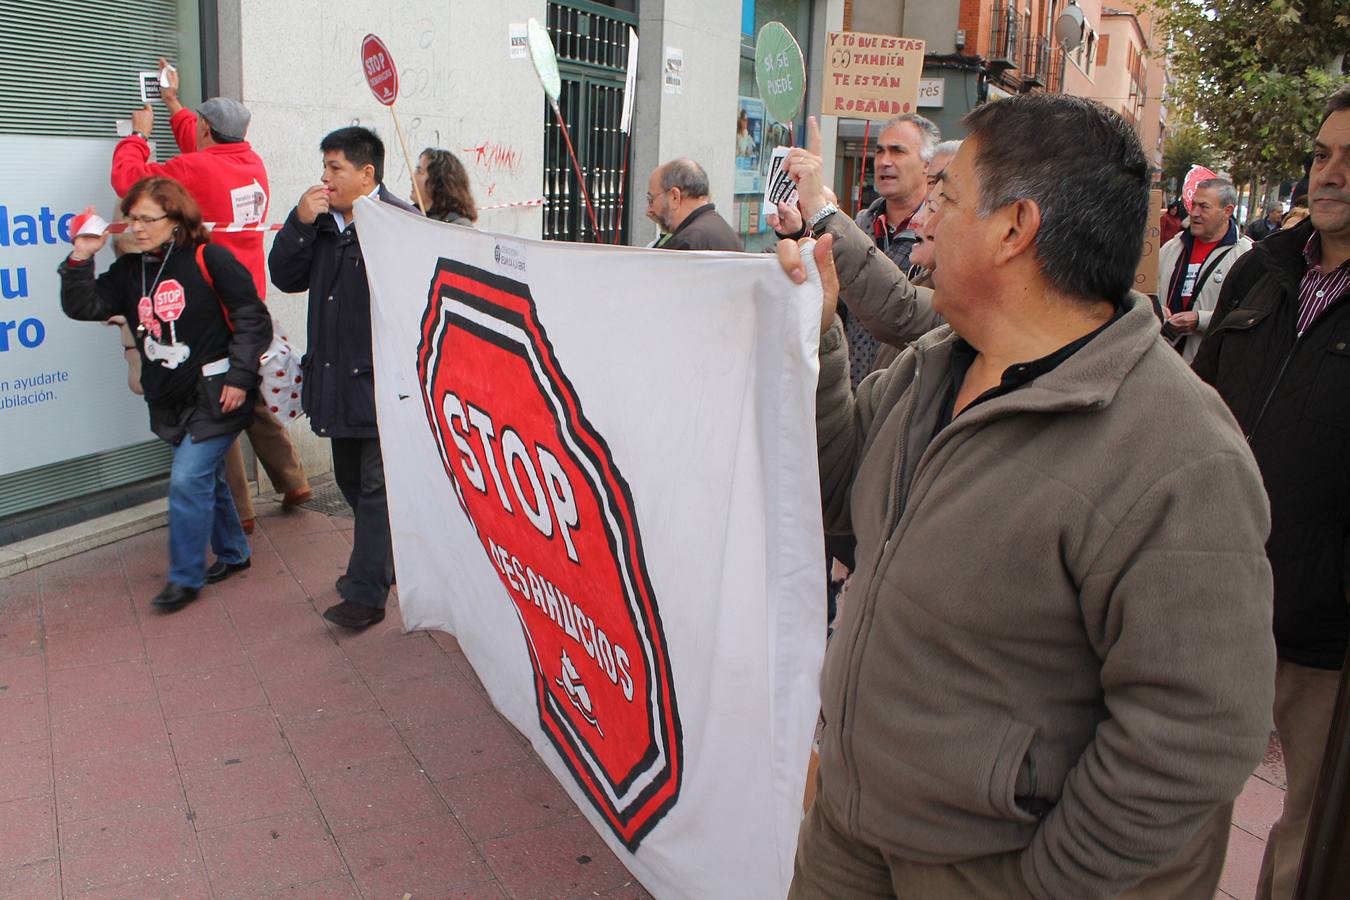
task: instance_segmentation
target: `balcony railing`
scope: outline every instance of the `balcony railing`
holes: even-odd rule
[[[997,1],[992,4],[991,35],[988,63],[991,69],[1016,69],[1021,63],[1021,47],[1018,17],[1016,7],[1011,4]]]
[[[1027,39],[1023,64],[1019,67],[1024,89],[1047,86],[1050,79],[1050,69],[1053,58],[1050,43],[1046,37],[1033,40]]]

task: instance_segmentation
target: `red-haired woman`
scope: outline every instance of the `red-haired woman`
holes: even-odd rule
[[[166,177],[149,177],[134,184],[121,202],[137,251],[124,254],[96,279],[92,258],[107,242],[107,234],[74,236],[74,249],[60,267],[62,309],[72,319],[101,322],[120,314],[132,325],[142,361],[140,381],[149,410],[151,431],[175,447],[169,489],[169,581],[152,602],[168,612],[193,600],[204,583],[218,581],[249,566],[251,553],[224,477],[223,456],[251,417],[261,355],[272,340],[271,320],[247,269],[226,249],[210,243],[197,205],[179,182]],[[209,541],[217,560],[208,570],[205,557]]]

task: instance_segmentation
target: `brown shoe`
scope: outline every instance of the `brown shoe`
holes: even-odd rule
[[[243,532],[247,535],[253,534],[256,521],[253,517],[248,519],[241,520],[241,525]]]
[[[312,489],[307,486],[302,488],[297,488],[286,492],[283,497],[281,504],[281,510],[287,511],[302,505],[310,500],[313,495]]]

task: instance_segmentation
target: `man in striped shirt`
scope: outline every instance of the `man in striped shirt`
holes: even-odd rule
[[[1278,654],[1274,719],[1282,744],[1288,787],[1283,812],[1266,845],[1257,895],[1260,900],[1292,897],[1321,760],[1324,755],[1350,628],[1347,575],[1350,568],[1350,477],[1346,476],[1350,452],[1350,84],[1346,84],[1331,97],[1315,142],[1309,184],[1310,218],[1295,227],[1270,235],[1237,261],[1224,284],[1210,328],[1193,363],[1197,373],[1219,391],[1243,429],[1259,465],[1271,502],[1272,528],[1267,548],[1274,576],[1274,633]]]

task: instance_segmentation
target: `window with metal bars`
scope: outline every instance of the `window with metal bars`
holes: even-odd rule
[[[596,216],[599,234],[592,228],[564,137],[547,102],[544,111],[545,133],[543,238],[584,242],[623,243],[628,235],[621,208],[632,205],[632,174],[628,171],[629,143],[620,129],[630,26],[637,26],[636,0],[608,5],[583,0],[555,1],[548,5],[548,29],[557,51],[562,82],[559,107],[567,126]]]

